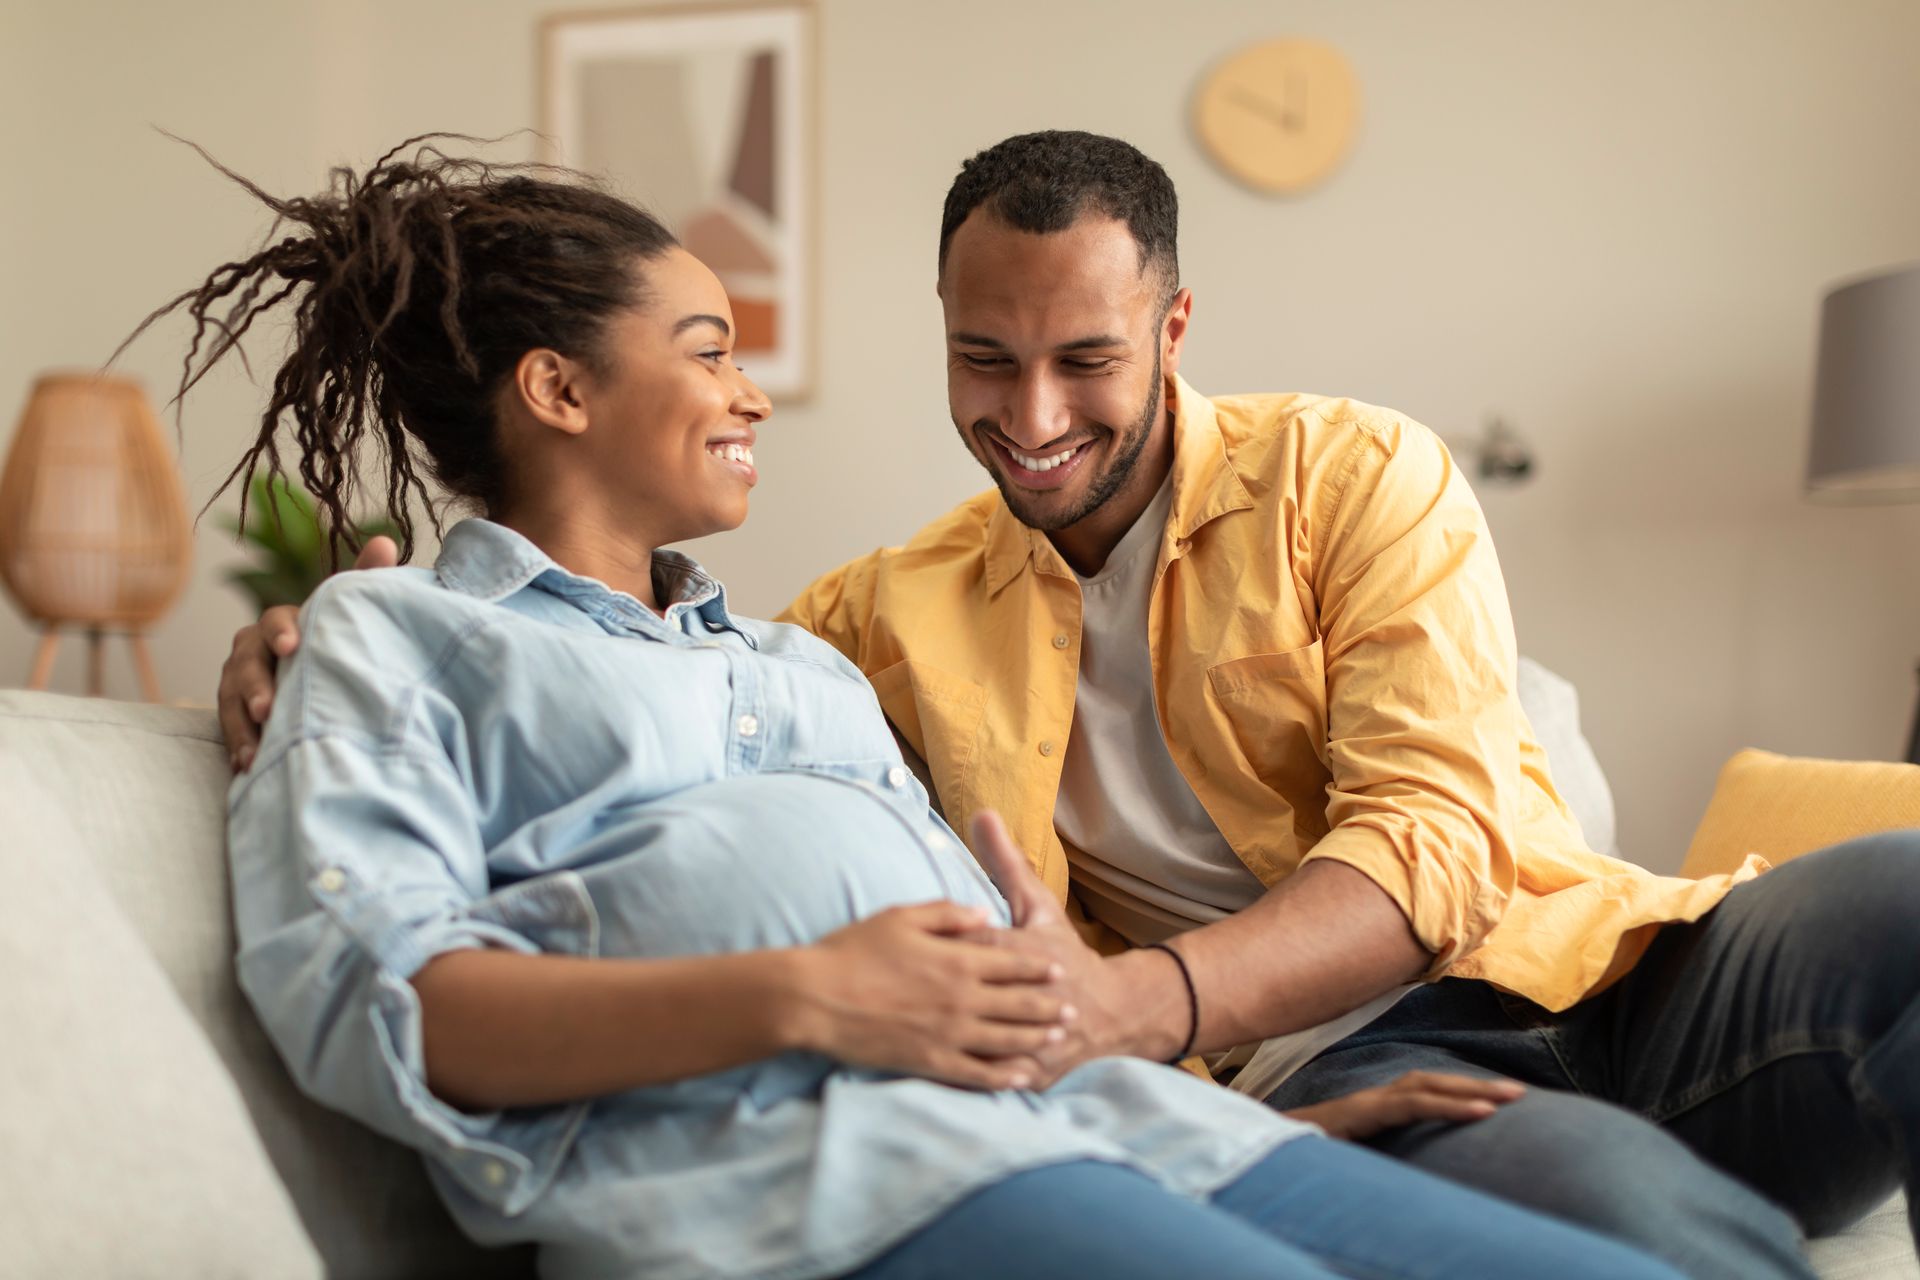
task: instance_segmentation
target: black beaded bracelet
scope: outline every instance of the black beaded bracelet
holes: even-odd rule
[[[1190,1055],[1197,1039],[1199,1015],[1199,1007],[1196,988],[1186,961],[1172,946],[1164,942],[1148,944],[1148,949],[1160,950],[1172,957],[1179,969],[1186,986],[1190,1013],[1190,1030],[1184,1045],[1172,1060],[1177,1063]]]

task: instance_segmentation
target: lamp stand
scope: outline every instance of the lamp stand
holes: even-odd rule
[[[44,624],[26,687],[33,690],[46,690],[51,676],[59,644],[58,624],[51,622]],[[156,672],[146,645],[144,632],[130,629],[125,635],[131,649],[136,673],[146,701],[158,703],[162,700]],[[104,629],[90,626],[86,631],[88,642],[87,693],[97,698],[104,695]]]
[[[1917,700],[1914,717],[1907,752],[1907,761],[1920,766],[1920,700]],[[1916,669],[1917,682],[1920,682],[1920,669]]]

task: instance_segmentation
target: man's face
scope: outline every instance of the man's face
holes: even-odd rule
[[[948,348],[949,404],[955,425],[971,452],[989,470],[1012,513],[1026,525],[1049,532],[1071,527],[1117,496],[1145,486],[1136,466],[1146,446],[1165,432],[1161,380],[1178,367],[1179,334],[1170,336],[1161,305],[1164,283],[1155,271],[1142,272],[1138,247],[1124,222],[1090,213],[1062,232],[1038,234],[1015,230],[985,210],[975,210],[953,235],[940,282]]]

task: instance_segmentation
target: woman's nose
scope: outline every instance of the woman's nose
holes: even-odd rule
[[[769,397],[745,373],[741,371],[732,410],[736,415],[748,418],[756,423],[771,417],[772,407]]]

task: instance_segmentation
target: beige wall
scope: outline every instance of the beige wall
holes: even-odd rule
[[[1538,481],[1483,494],[1507,567],[1523,647],[1579,682],[1594,742],[1617,787],[1625,849],[1656,867],[1673,867],[1722,758],[1748,742],[1794,753],[1890,757],[1901,746],[1920,641],[1920,509],[1815,510],[1798,497],[1818,292],[1835,277],[1920,256],[1920,7],[1903,0],[1639,0],[1553,6],[1522,0],[1230,3],[823,0],[821,25],[824,331],[818,396],[782,412],[764,436],[754,522],[699,549],[749,612],[773,612],[814,572],[911,530],[982,483],[945,420],[932,260],[940,196],[962,156],[1015,130],[1066,125],[1125,135],[1167,165],[1185,198],[1184,271],[1198,298],[1187,373],[1201,388],[1330,390],[1392,404],[1455,436],[1498,408],[1538,447]],[[192,136],[275,190],[307,189],[330,162],[362,161],[408,133],[436,127],[499,134],[533,122],[534,0],[0,2],[0,118],[8,122],[0,211],[0,433],[37,368],[97,362],[146,309],[243,247],[263,226],[251,203],[146,124]],[[1186,134],[1183,103],[1199,71],[1244,40],[1278,34],[1319,35],[1347,51],[1364,85],[1364,132],[1347,166],[1321,191],[1292,203],[1249,196],[1211,170]],[[170,693],[205,699],[243,606],[219,579],[234,555],[208,521],[191,590],[155,642]],[[199,501],[236,455],[261,397],[234,369],[190,404],[183,466]],[[141,345],[124,363],[155,387],[171,385],[182,334],[172,327]],[[0,681],[25,673],[31,637],[17,615],[0,612]]]

